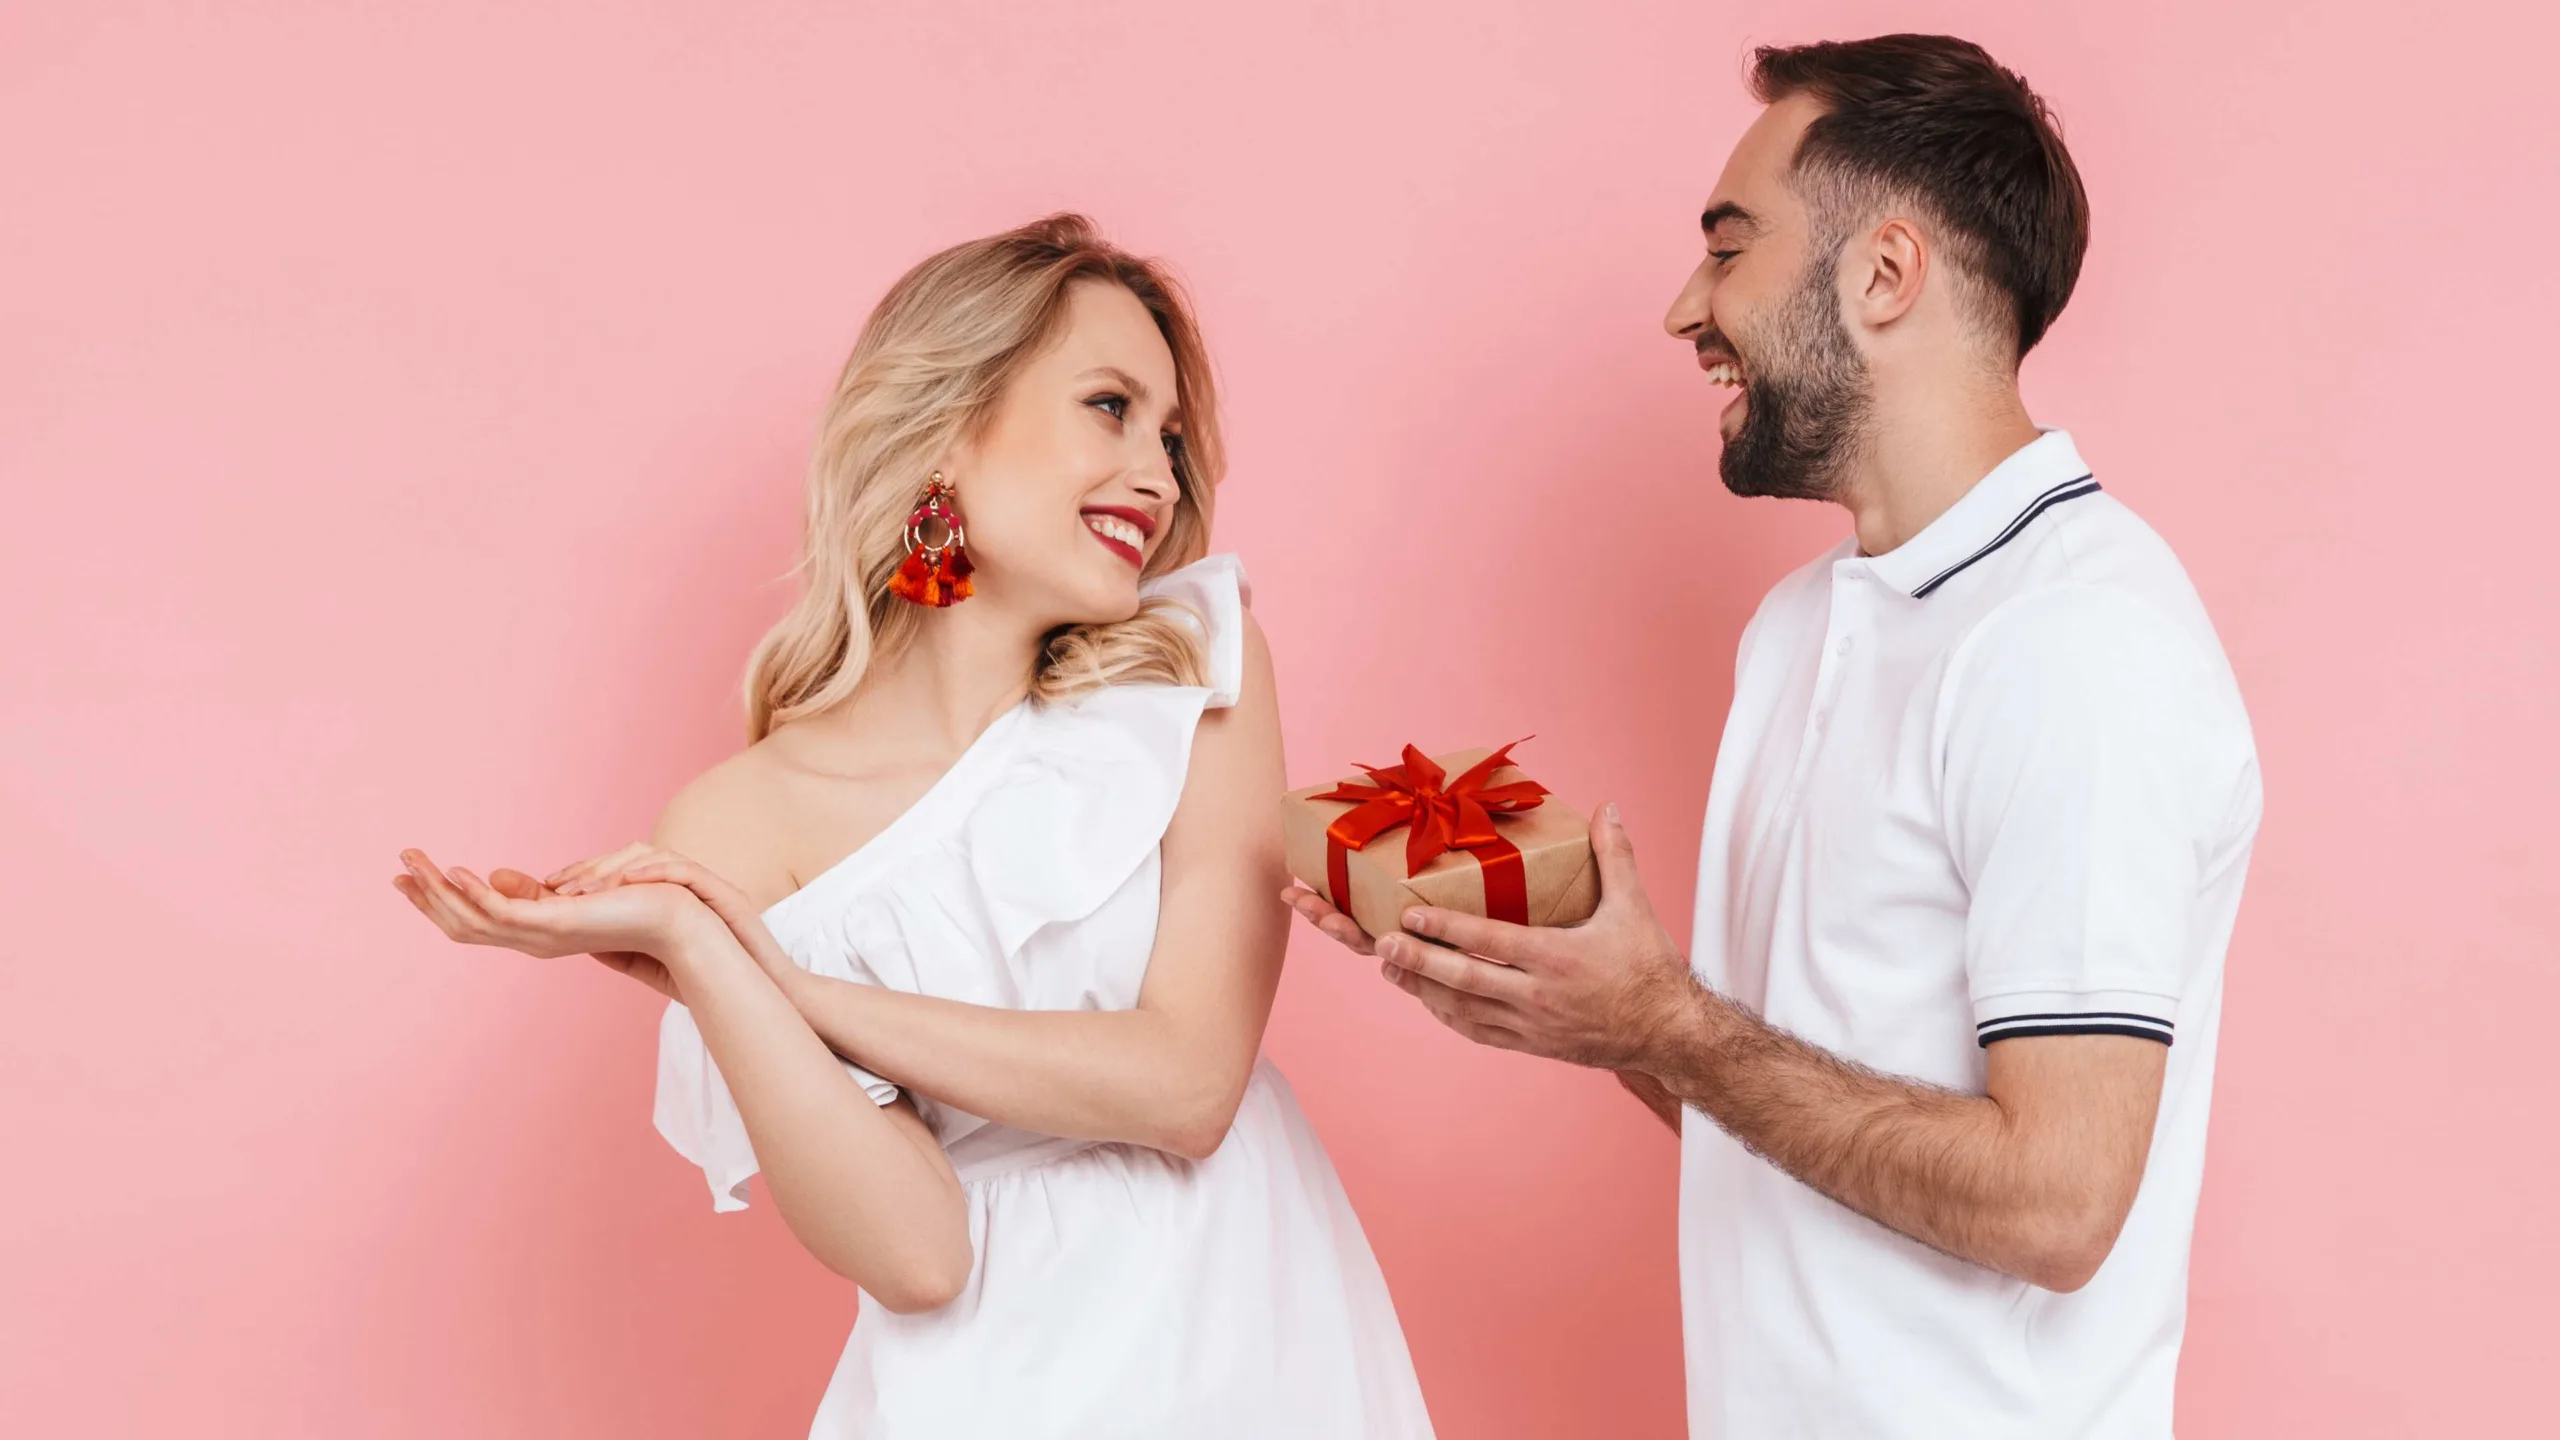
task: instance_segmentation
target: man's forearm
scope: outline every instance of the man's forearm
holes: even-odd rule
[[[1701,989],[1690,1020],[1648,1068],[1679,1101],[1702,1112],[1751,1150],[1843,1205],[1942,1252],[2054,1289],[2077,1288],[2097,1263],[2088,1258],[2091,1197],[2073,1174],[2070,1158],[2025,1132],[1996,1101],[1871,1071],[1762,1022],[1737,1005]]]
[[[1682,1104],[1658,1079],[1638,1071],[1620,1070],[1614,1072],[1622,1087],[1642,1103],[1676,1135],[1682,1132]]]

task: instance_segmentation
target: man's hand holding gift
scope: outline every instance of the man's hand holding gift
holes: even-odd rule
[[[1474,751],[1436,764],[1408,749],[1405,765],[1369,773],[1373,782],[1290,796],[1292,870],[1312,883],[1292,886],[1283,897],[1296,912],[1348,949],[1380,958],[1382,976],[1422,1001],[1444,1024],[1475,1042],[1610,1070],[1676,1131],[1680,1105],[1646,1071],[1649,1057],[1682,1047],[1708,999],[1650,905],[1615,806],[1605,807],[1586,829],[1574,813],[1512,770],[1506,748],[1478,759]],[[1405,845],[1369,845],[1399,804],[1430,826],[1437,810],[1460,840],[1487,818],[1526,851],[1527,894],[1504,904],[1499,868],[1516,861],[1495,847],[1480,847],[1471,863],[1491,873],[1480,892],[1467,889],[1468,856],[1445,856],[1429,832],[1405,837]],[[1491,793],[1514,804],[1478,817],[1465,811],[1467,793]],[[1328,895],[1359,900],[1375,936],[1330,901]],[[1434,799],[1438,791],[1459,792],[1453,803]]]
[[[1282,894],[1293,909],[1349,948],[1381,959],[1383,975],[1470,1041],[1610,1070],[1674,1130],[1696,1109],[1750,1150],[1843,1205],[1942,1252],[2058,1292],[2084,1286],[2110,1251],[2142,1177],[2168,1047],[2147,1039],[2105,1035],[2015,1039],[1988,1049],[1982,1094],[1882,1074],[1775,1027],[1699,982],[1652,910],[1613,805],[1565,846],[1551,832],[1554,817],[1573,813],[1536,795],[1494,830],[1543,813],[1550,833],[1517,832],[1548,855],[1550,874],[1572,869],[1568,854],[1583,855],[1595,905],[1557,904],[1542,882],[1530,885],[1529,925],[1487,917],[1476,897],[1507,884],[1452,888],[1467,863],[1433,851],[1439,829],[1412,853],[1435,855],[1407,879],[1391,845],[1356,849],[1380,811],[1357,823],[1338,810],[1356,787],[1288,797],[1291,872],[1306,882]],[[1468,788],[1426,769],[1417,785],[1411,750],[1405,767],[1370,773],[1384,790],[1415,789],[1411,802],[1366,798],[1364,805],[1408,804],[1417,815],[1457,814],[1449,833],[1486,828],[1457,801],[1432,797]],[[1470,771],[1464,781],[1496,791],[1503,776]],[[1503,865],[1501,846],[1473,853]]]
[[[1600,1068],[1641,1071],[1649,1054],[1694,1021],[1702,993],[1680,951],[1653,912],[1615,806],[1604,807],[1589,827],[1589,842],[1600,877],[1601,903],[1588,919],[1569,927],[1521,926],[1445,908],[1418,905],[1402,914],[1402,932],[1371,937],[1305,885],[1292,887],[1285,896],[1295,910],[1345,946],[1380,958],[1382,976],[1422,1001],[1446,1025],[1474,1042]]]

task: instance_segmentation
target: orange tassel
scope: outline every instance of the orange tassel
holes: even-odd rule
[[[935,471],[905,530],[910,551],[887,586],[890,593],[913,603],[939,609],[968,598],[975,592],[970,577],[974,569],[966,551],[964,533],[951,489]],[[926,540],[929,526],[940,533],[943,543],[930,546]]]
[[[929,562],[921,549],[911,550],[888,586],[891,593],[911,602],[935,608],[942,608],[973,596],[974,588],[970,578],[973,568],[964,549],[954,547],[943,551],[936,560]]]

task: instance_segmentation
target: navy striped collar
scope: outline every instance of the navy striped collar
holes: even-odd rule
[[[2004,460],[1945,512],[1901,546],[1866,562],[1880,579],[1915,598],[1924,598],[2025,533],[2052,507],[2099,492],[2100,487],[2066,431],[2051,428]]]

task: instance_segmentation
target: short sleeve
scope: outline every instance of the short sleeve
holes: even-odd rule
[[[1137,683],[1102,686],[1043,709],[1028,721],[1007,771],[970,813],[961,841],[999,953],[1009,957],[1044,926],[1077,923],[1097,910],[1155,854],[1185,792],[1195,736],[1205,711],[1236,704],[1244,681],[1244,617],[1248,591],[1240,561],[1220,553],[1159,577],[1141,587],[1148,598],[1173,602],[1204,642],[1208,674],[1199,687]]]
[[[1230,707],[1240,699],[1244,669],[1244,611],[1250,606],[1250,584],[1239,557],[1229,553],[1214,554],[1143,584],[1141,594],[1179,603],[1203,638],[1208,664],[1208,709]]]
[[[1953,855],[1969,892],[1965,959],[1979,1044],[2036,1035],[2117,1034],[2171,1042],[2195,944],[2200,891],[2237,786],[2254,774],[2254,754],[2219,671],[2196,642],[2134,596],[2095,587],[2074,587],[2012,599],[1981,622],[1951,659],[1938,710],[1943,815]]]
[[[686,1006],[672,1002],[662,1017],[653,1121],[658,1131],[681,1156],[702,1169],[711,1190],[714,1210],[723,1213],[747,1209],[749,1182],[760,1167],[750,1145],[743,1119]],[[899,1098],[897,1086],[848,1061],[844,1066],[876,1104],[885,1106]]]

